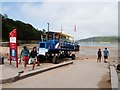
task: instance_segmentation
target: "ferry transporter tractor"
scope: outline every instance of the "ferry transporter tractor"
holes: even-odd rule
[[[74,53],[73,55],[72,52],[80,51],[79,50],[79,44],[75,42],[72,40],[70,40],[70,38],[72,39],[74,38],[70,36],[59,32],[54,32],[48,31],[50,32],[47,32],[42,35],[41,36],[41,40],[38,45],[38,59],[42,60],[40,61],[50,60],[52,63],[57,64],[59,63],[61,59],[66,58],[72,58],[70,59],[75,60],[76,57]]]

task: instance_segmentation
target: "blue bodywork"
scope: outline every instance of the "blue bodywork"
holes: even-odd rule
[[[49,37],[49,40],[47,35],[47,39],[45,41],[43,40],[39,42],[38,46],[38,50],[39,54],[41,54],[45,55],[47,53],[51,54],[52,53],[59,53],[59,51],[79,51],[79,45],[78,44],[74,42],[64,41],[60,40],[60,37],[57,41],[55,38],[55,33],[53,32],[49,32],[50,35],[51,33],[52,38],[50,39]]]
[[[40,41],[38,45],[39,48],[44,48],[49,50],[50,49],[55,49],[56,44],[60,42],[57,40],[49,40],[47,41]]]
[[[48,37],[44,37],[43,35],[42,40],[42,41],[39,42],[38,47],[38,59],[42,60],[40,61],[48,60],[52,61],[54,63],[59,63],[59,58],[72,58],[70,59],[75,60],[75,54],[71,54],[72,51],[79,51],[79,44],[74,42],[69,42],[71,41],[67,39],[70,37],[71,36],[63,34],[63,36],[62,38],[62,34],[57,32],[49,32],[49,35],[48,33],[44,34],[44,35]],[[49,36],[50,34],[51,36],[50,38]],[[66,38],[67,36],[68,38]],[[60,36],[57,36],[58,35]]]

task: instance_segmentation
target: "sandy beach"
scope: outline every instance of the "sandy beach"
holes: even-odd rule
[[[107,48],[104,46],[82,46],[81,45],[80,50],[78,54],[79,58],[82,59],[95,59],[96,61],[97,57],[97,52],[99,48],[100,48],[102,52],[102,57],[103,55],[103,52],[104,48]],[[116,47],[107,47],[109,51],[109,61],[117,60],[118,58],[118,48]],[[102,58],[103,61],[103,56]]]
[[[88,60],[95,61],[96,63],[97,59],[97,52],[100,47],[102,51],[103,53],[103,51],[105,47],[106,46],[93,46],[95,47],[91,46],[82,46],[81,45],[80,50],[81,51],[77,52],[76,53],[77,58],[75,59],[79,61],[80,60]],[[116,47],[107,47],[110,53],[109,56],[109,62],[111,62],[114,63],[112,62],[118,63],[118,48]],[[110,80],[109,71],[105,74],[107,75],[104,75],[98,85],[99,85],[100,88],[110,88],[110,83],[108,81]],[[0,55],[4,56],[5,58],[9,58],[9,47],[0,47],[1,48],[0,51]],[[37,44],[26,44],[18,46],[18,53],[20,53],[20,50],[21,52],[23,46],[27,46],[30,51],[35,45],[37,48]],[[103,56],[102,58],[102,64],[103,62]],[[8,52],[8,57],[7,55]],[[108,66],[107,68],[109,68]]]
[[[102,50],[102,62],[104,62],[103,53],[104,48],[107,48],[104,46],[81,46],[79,53],[77,53],[77,60],[88,60],[97,61],[97,52],[99,48]],[[109,60],[110,64],[114,64],[112,63],[117,64],[118,64],[118,48],[116,47],[107,47],[109,51],[109,57],[108,62]],[[109,82],[110,78],[109,71],[105,74],[107,75],[104,75],[99,83],[99,86],[102,88],[110,88],[110,83]],[[109,65],[108,68],[109,70]]]
[[[78,60],[82,60],[86,59],[91,60],[92,59],[93,60],[97,60],[97,52],[99,48],[101,49],[102,53],[102,62],[104,58],[103,57],[103,51],[105,47],[106,49],[106,46],[80,46],[80,51],[75,53],[77,54],[76,55]],[[107,47],[109,51],[109,62],[112,63],[118,64],[119,57],[118,54],[118,47],[111,47],[109,46]],[[0,56],[4,56],[4,58],[9,58],[9,47],[0,47]],[[31,51],[34,46],[38,47],[38,45],[36,44],[20,44],[22,45],[18,46],[18,54],[20,54],[21,50],[22,50],[23,46],[27,46],[30,51]],[[19,57],[19,55],[17,56]]]
[[[102,53],[102,62],[104,60],[103,55],[103,51],[105,47],[106,49],[106,46],[80,46],[80,51],[79,52],[75,52],[77,57],[77,60],[85,60],[83,59],[93,60],[97,61],[97,52],[99,48],[101,49]],[[109,46],[107,47],[109,51],[109,59],[108,59],[111,64],[118,64],[119,57],[118,54],[118,47],[111,47]],[[4,58],[9,58],[9,47],[0,47],[0,56],[4,56]],[[23,46],[27,46],[30,51],[31,51],[34,46],[38,47],[38,45],[36,44],[20,44],[22,45],[18,46],[18,58],[19,56],[19,55],[23,47]]]

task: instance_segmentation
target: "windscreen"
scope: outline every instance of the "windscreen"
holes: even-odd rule
[[[40,48],[45,48],[45,43],[40,43]]]

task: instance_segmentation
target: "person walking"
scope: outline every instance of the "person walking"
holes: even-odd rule
[[[107,63],[108,56],[109,54],[109,52],[106,47],[104,51],[103,50],[104,56],[104,62]]]
[[[33,65],[32,69],[33,71],[37,60],[37,50],[36,49],[38,48],[34,47],[33,48],[33,49],[30,54],[30,57],[32,61]]]
[[[100,48],[97,53],[98,54],[97,63],[98,61],[101,62],[101,59],[102,53]]]
[[[24,46],[20,54],[20,62],[18,63],[21,63],[21,58],[22,56],[22,60],[24,61],[24,69],[26,69],[28,60],[29,58],[29,51],[26,46]]]

